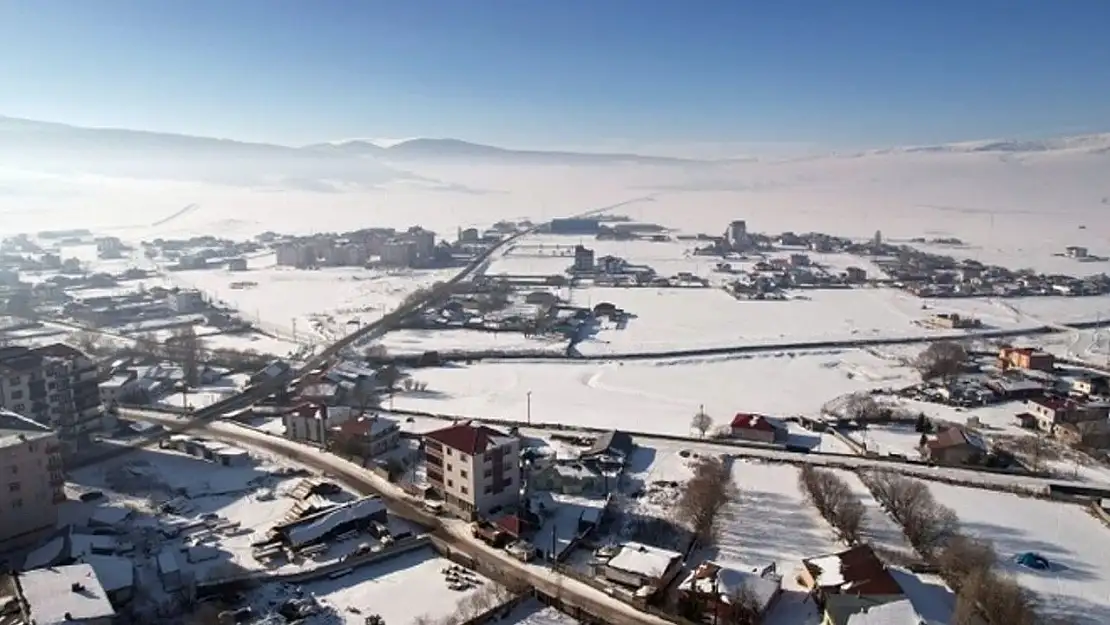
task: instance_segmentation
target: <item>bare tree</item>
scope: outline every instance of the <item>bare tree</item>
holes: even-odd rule
[[[883,407],[871,394],[864,392],[850,394],[845,400],[843,411],[843,417],[850,420],[862,423],[879,420],[883,412]]]
[[[727,608],[720,622],[724,625],[757,625],[761,622],[762,606],[758,596],[747,584],[742,583],[729,591],[726,596]],[[715,605],[716,601],[710,604]]]
[[[677,518],[688,526],[703,546],[713,542],[721,512],[733,496],[735,491],[729,469],[721,459],[716,457],[701,457],[695,463],[693,469],[694,475],[684,486],[677,508]]]
[[[190,324],[177,330],[170,340],[172,347],[171,352],[176,360],[181,364],[184,372],[184,382],[191,387],[197,387],[200,383],[200,377],[203,358],[203,342],[196,334],[195,328]]]
[[[1033,595],[1012,579],[992,572],[983,574],[984,580],[981,586],[979,602],[983,613],[991,623],[1002,625],[1037,625],[1039,620],[1036,601]]]
[[[698,411],[693,417],[691,423],[692,429],[698,431],[701,437],[705,438],[706,434],[713,424],[713,420],[704,410],[704,406],[700,406]]]
[[[949,584],[958,590],[964,586],[966,581],[974,577],[977,581],[981,581],[977,575],[984,571],[991,571],[997,562],[997,555],[992,544],[986,541],[956,534],[951,536],[944,548],[937,554],[936,563],[940,568]]]
[[[364,352],[364,357],[371,360],[378,359],[383,359],[388,357],[388,348],[384,345],[380,343],[376,343],[367,347]]]
[[[968,359],[968,354],[963,345],[954,341],[940,341],[931,344],[922,351],[915,361],[914,366],[920,374],[923,380],[941,379],[947,384],[963,370],[964,365]]]
[[[926,558],[931,558],[958,529],[958,519],[952,510],[936,502],[924,482],[889,471],[873,471],[862,476],[876,498],[902,527],[909,542]]]
[[[799,475],[799,485],[802,491],[822,516],[840,534],[841,538],[850,544],[858,543],[865,525],[865,508],[846,481],[831,471],[818,469],[810,465],[804,465]]]
[[[100,351],[103,346],[103,341],[101,336],[95,332],[83,330],[72,335],[71,340],[73,344],[78,349],[86,354],[94,354]]]

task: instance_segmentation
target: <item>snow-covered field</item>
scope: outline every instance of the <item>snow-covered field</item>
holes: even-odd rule
[[[367,617],[373,614],[381,615],[385,623],[413,623],[423,616],[434,622],[459,612],[460,602],[494,583],[471,572],[483,584],[464,591],[449,590],[442,570],[454,563],[439,556],[432,549],[422,549],[397,556],[376,564],[357,569],[348,575],[335,579],[304,584],[303,589],[317,598],[323,605],[333,608],[344,625],[365,625]]]
[[[302,270],[286,267],[268,266],[244,272],[217,270],[178,272],[171,274],[174,283],[199,289],[218,302],[223,302],[240,311],[245,318],[284,338],[301,342],[313,342],[344,335],[356,329],[359,323],[370,323],[396,307],[405,296],[417,289],[451,277],[457,270],[407,270],[385,271],[356,268],[328,268],[317,270]],[[231,288],[234,283],[255,283],[241,288]]]
[[[781,416],[800,414],[816,415],[824,403],[837,396],[858,390],[902,386],[916,382],[915,373],[862,351],[844,350],[818,353],[762,355],[748,358],[617,362],[487,362],[413,371],[415,379],[429,383],[427,393],[398,394],[393,401],[396,407],[429,412],[524,421],[530,412],[533,423],[557,423],[670,434],[689,435],[691,418],[702,405],[718,425],[728,424],[736,412],[753,412]]]
[[[1039,593],[1052,612],[1070,617],[1076,623],[1095,625],[1110,622],[1110,576],[1106,569],[1110,556],[1110,530],[1078,505],[1046,500],[1025,498],[1002,492],[969,489],[937,483],[929,485],[937,501],[954,509],[964,530],[979,537],[993,541],[1003,569],[1015,576],[1022,585]],[[1015,564],[1014,557],[1025,552],[1036,552],[1054,563],[1056,570],[1038,571]]]
[[[869,451],[873,451],[880,455],[900,455],[910,459],[916,459],[920,457],[919,445],[921,433],[915,431],[912,425],[872,425],[866,429],[852,432],[849,437],[863,445]]]
[[[527,599],[514,609],[504,618],[497,622],[506,625],[574,625],[578,623],[575,619],[552,608],[545,606],[534,599]]]
[[[525,337],[522,333],[494,332],[466,329],[449,329],[441,330],[419,329],[408,329],[391,332],[382,337],[378,342],[386,347],[391,354],[416,354],[431,350],[443,352],[462,351],[538,352],[543,351],[562,353],[566,347],[566,341],[542,337]]]

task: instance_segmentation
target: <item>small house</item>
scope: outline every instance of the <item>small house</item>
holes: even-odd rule
[[[1055,368],[1055,357],[1051,354],[1032,348],[1016,348],[1007,346],[1002,348],[999,353],[999,367],[1005,370],[1012,368],[1050,372]]]
[[[783,581],[774,564],[761,568],[742,569],[727,567],[711,561],[706,561],[698,565],[678,586],[679,597],[692,604],[705,606],[705,611],[721,622],[734,622],[733,618],[736,608],[733,604],[739,597],[746,596],[752,598],[759,619],[767,613],[781,594]]]
[[[904,598],[904,592],[869,545],[862,544],[840,552],[802,560],[804,562],[798,580],[814,597],[818,604],[827,612],[832,605],[838,610],[856,611],[850,608],[894,601]]]
[[[647,586],[658,588],[665,586],[681,569],[683,557],[681,553],[633,542],[629,542],[624,544],[612,558],[600,566],[600,574],[609,581],[637,589]]]
[[[737,413],[731,423],[731,437],[740,439],[768,443],[785,443],[789,436],[788,428],[779,420],[756,414],[742,413]]]
[[[959,465],[978,464],[984,459],[988,451],[985,443],[979,436],[962,427],[952,426],[940,431],[935,438],[927,442],[923,451],[928,459],[938,464],[951,465]]]
[[[1071,391],[1077,394],[1087,396],[1103,396],[1110,395],[1110,377],[1098,374],[1088,374],[1077,377],[1073,380],[1071,386]]]

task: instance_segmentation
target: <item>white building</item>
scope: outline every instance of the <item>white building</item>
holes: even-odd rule
[[[100,402],[99,377],[96,363],[77,349],[60,343],[32,349],[22,346],[0,347],[0,406],[57,430],[62,441],[71,440],[77,433],[100,429],[104,426]]]
[[[26,621],[35,625],[111,625],[116,613],[92,565],[81,563],[72,565],[40,569],[20,573],[18,578],[26,612]]]
[[[205,304],[203,295],[199,290],[193,289],[184,289],[172,292],[167,296],[167,306],[174,312],[181,314],[195,313],[203,308]]]
[[[746,226],[746,221],[742,220],[735,220],[730,223],[726,232],[726,242],[730,250],[739,251],[749,247],[750,242]]]
[[[297,406],[283,416],[285,437],[291,440],[311,443],[323,446],[328,442],[328,429],[340,425],[349,419],[354,411],[348,407],[327,406],[307,402]]]
[[[0,409],[0,472],[6,477],[7,486],[0,489],[0,545],[12,546],[41,538],[43,533],[53,529],[57,521],[59,503],[65,501],[63,470],[59,444],[55,433],[45,426],[17,414]]]
[[[495,509],[517,503],[520,498],[521,487],[520,446],[517,438],[485,426],[462,423],[424,434],[424,442],[426,475],[430,486],[443,500],[448,509],[466,518],[489,513]]]

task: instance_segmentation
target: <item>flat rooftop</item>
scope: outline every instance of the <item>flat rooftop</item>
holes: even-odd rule
[[[84,563],[67,566],[40,569],[19,573],[19,581],[24,599],[27,604],[30,618],[35,625],[60,625],[77,621],[111,618],[115,616],[115,612],[92,566]]]

